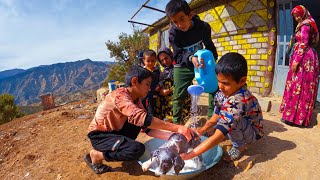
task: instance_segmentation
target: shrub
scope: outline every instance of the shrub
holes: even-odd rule
[[[9,94],[5,93],[0,95],[0,124],[3,124],[12,120],[19,117],[22,117],[23,115],[19,110],[19,109],[14,103],[14,96],[13,96]]]

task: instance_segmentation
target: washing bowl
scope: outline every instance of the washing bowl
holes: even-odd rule
[[[174,174],[169,172],[165,175],[163,176],[167,179],[191,179],[195,177],[201,173],[202,172],[214,166],[221,158],[223,152],[221,146],[217,145],[214,147],[202,154],[204,166],[201,169],[187,172],[182,172],[177,175]],[[144,143],[146,149],[144,153],[140,158],[138,162],[141,165],[146,161],[150,159],[150,152],[154,151],[156,149],[166,142],[166,141],[160,139],[154,138],[153,138]],[[208,137],[202,136],[201,139],[203,142]],[[148,170],[155,173],[155,169],[151,168]]]

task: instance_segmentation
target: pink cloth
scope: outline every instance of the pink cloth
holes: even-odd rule
[[[137,126],[143,126],[147,115],[147,113],[142,104],[141,99],[138,99],[134,102],[127,88],[118,88],[111,93],[106,96],[104,100],[100,104],[97,109],[95,116],[89,126],[88,130],[91,131],[99,130],[100,131],[108,131],[108,132],[121,129],[128,119],[128,122]]]
[[[306,126],[310,125],[311,121],[312,112],[314,107],[317,95],[319,67],[318,58],[317,52],[310,47],[309,38],[314,36],[313,31],[311,31],[312,27],[307,25],[302,25],[295,35],[296,41],[293,54],[290,59],[289,66],[289,70],[282,102],[280,108],[280,113],[282,113],[282,119],[293,123],[297,125],[302,125]],[[292,72],[291,67],[293,62],[299,63],[297,73]]]

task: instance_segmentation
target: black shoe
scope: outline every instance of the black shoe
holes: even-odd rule
[[[108,166],[103,164],[92,164],[92,162],[89,154],[86,154],[83,158],[84,160],[91,169],[97,174],[101,174],[103,173],[112,171],[111,167]]]

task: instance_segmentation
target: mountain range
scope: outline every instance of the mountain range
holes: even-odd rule
[[[60,63],[49,65],[43,65],[25,70],[19,69],[8,70],[0,72],[0,94],[8,93],[14,96],[16,104],[24,106],[40,102],[40,96],[49,93],[53,93],[54,97],[63,96],[71,93],[95,90],[99,88],[105,80],[109,72],[110,65],[114,62],[101,62],[93,61],[88,59],[72,62]]]
[[[27,70],[21,69],[10,69],[12,70],[8,70],[2,71],[0,73],[0,79],[2,79],[8,77],[13,76],[15,75],[23,72]]]

